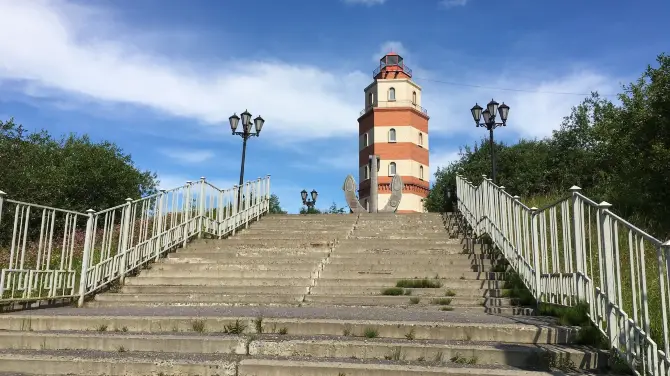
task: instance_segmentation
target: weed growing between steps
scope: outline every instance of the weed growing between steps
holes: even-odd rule
[[[398,287],[394,287],[392,288],[387,288],[383,290],[382,289],[381,295],[390,296],[412,295],[412,290],[405,290],[402,288]]]
[[[401,288],[438,288],[442,287],[442,282],[436,279],[426,279],[428,278],[421,279],[415,278],[417,279],[403,279],[396,282],[396,287]]]
[[[452,303],[452,299],[448,298],[436,298],[431,300],[431,304],[445,306],[449,305]]]
[[[460,354],[461,353],[456,353],[455,356],[450,359],[451,362],[458,364],[474,365],[477,364],[478,359],[476,356],[470,357],[465,357]]]

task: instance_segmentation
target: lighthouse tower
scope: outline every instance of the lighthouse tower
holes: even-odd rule
[[[424,212],[422,199],[427,197],[429,190],[429,180],[428,117],[427,112],[421,105],[421,87],[412,81],[412,70],[405,65],[402,57],[392,51],[380,59],[379,67],[374,70],[372,83],[364,89],[365,97],[365,107],[358,120],[359,126],[359,199],[364,207],[368,207],[370,198],[370,155],[377,155],[380,159],[380,168],[378,174],[378,209],[384,208],[391,194],[391,180],[394,175],[400,175],[404,184],[403,195],[397,213]]]

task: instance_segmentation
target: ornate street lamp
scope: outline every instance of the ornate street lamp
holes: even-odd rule
[[[506,126],[509,110],[509,106],[505,105],[504,102],[500,106],[493,98],[487,105],[486,110],[477,104],[470,110],[477,127],[484,127],[489,131],[489,135],[492,170],[491,176],[494,183],[496,183],[496,164],[494,147],[493,130],[500,126]],[[502,122],[496,122],[496,117],[498,113]],[[479,122],[483,116],[483,123]]]
[[[256,117],[253,121],[255,132],[252,132],[252,123],[251,119],[252,115],[246,110],[241,114],[241,118],[234,113],[229,119],[231,129],[233,135],[242,136],[243,142],[240,175],[238,193],[238,207],[240,209],[242,193],[242,188],[244,181],[244,174],[247,140],[253,136],[258,137],[263,127],[265,120],[260,116]],[[242,131],[236,131],[241,120],[242,122]]]
[[[309,209],[314,207],[318,196],[318,192],[316,190],[312,190],[310,194],[311,196],[311,200],[307,198],[308,193],[305,189],[301,191],[301,196],[303,204],[304,205]]]

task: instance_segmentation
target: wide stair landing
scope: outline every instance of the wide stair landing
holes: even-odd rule
[[[60,308],[4,314],[0,320],[0,374],[51,375],[232,375],[240,376],[319,375],[329,376],[544,375],[576,374],[583,370],[595,370],[607,363],[604,354],[573,345],[576,330],[555,325],[553,319],[514,315],[529,313],[506,298],[502,274],[494,272],[502,261],[497,256],[478,250],[465,251],[460,239],[451,237],[440,214],[400,215],[354,215],[268,216],[228,240],[199,239],[131,278],[118,291],[100,294],[83,309]]]

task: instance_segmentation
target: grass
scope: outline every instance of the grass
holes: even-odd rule
[[[450,359],[451,362],[458,364],[463,364],[472,365],[477,364],[478,359],[475,355],[469,358],[462,356],[460,353],[456,353],[455,356]]]
[[[383,290],[382,290],[381,294],[383,295],[390,296],[399,296],[404,294],[405,292],[403,288],[395,287],[391,288],[387,288]]]
[[[442,282],[436,279],[426,279],[428,278],[420,279],[404,279],[397,281],[396,286],[398,288],[438,288],[442,287]]]
[[[228,324],[224,326],[224,333],[229,334],[233,334],[237,335],[241,334],[245,331],[247,326],[240,322],[240,320],[236,320],[234,324]]]
[[[445,292],[445,296],[449,297],[453,297],[456,296],[456,292],[450,289],[449,289]]]
[[[419,304],[421,299],[418,297],[413,297],[409,299],[409,303],[414,305]]]
[[[199,333],[203,333],[205,330],[205,324],[203,320],[194,320],[191,324],[193,331]]]
[[[364,337],[369,338],[377,338],[379,334],[377,329],[368,327],[369,328],[365,328],[363,335]]]
[[[436,298],[431,300],[431,304],[444,306],[449,305],[452,303],[452,299],[450,298]]]
[[[256,333],[262,334],[263,332],[263,319],[262,317],[258,317],[254,320],[255,330],[256,328]]]

